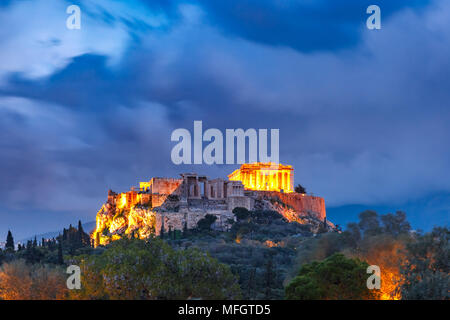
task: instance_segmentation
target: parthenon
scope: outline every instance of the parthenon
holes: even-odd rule
[[[293,192],[293,183],[294,179],[292,166],[273,163],[265,163],[255,162],[257,163],[243,164],[241,168],[236,170],[228,176],[230,181],[242,181],[245,189],[263,191],[274,191],[288,193]]]

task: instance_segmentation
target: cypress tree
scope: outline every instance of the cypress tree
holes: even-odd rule
[[[62,242],[60,239],[58,242],[58,264],[62,265],[64,262],[63,257],[62,246]]]
[[[6,251],[13,252],[14,252],[15,247],[14,244],[14,240],[11,231],[9,230],[7,234],[6,243],[5,247]]]
[[[82,225],[82,224],[80,219],[78,222],[78,239],[77,239],[81,247],[85,245],[86,243],[85,238],[85,234]]]
[[[172,239],[172,229],[170,225],[169,227],[168,234],[168,238],[171,239]]]
[[[268,255],[268,260],[266,265],[265,282],[265,299],[271,299],[272,291],[271,293],[272,286],[274,279],[273,262],[272,255],[270,252]]]
[[[251,296],[254,288],[256,272],[256,268],[253,268],[251,272],[250,273],[247,288],[247,297],[249,300]]]
[[[160,238],[163,239],[164,239],[164,219],[162,219],[160,234]]]
[[[36,235],[33,241],[33,247],[36,248],[37,246],[37,240]]]
[[[183,232],[183,236],[184,238],[187,237],[188,228],[187,225],[187,220],[184,221]]]

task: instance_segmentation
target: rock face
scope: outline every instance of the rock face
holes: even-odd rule
[[[323,198],[295,193],[286,193],[274,191],[264,191],[244,190],[243,184],[239,181],[226,181],[222,179],[209,180],[204,176],[200,176],[194,173],[182,174],[182,179],[162,178],[154,178],[147,182],[142,182],[138,191],[134,188],[127,192],[118,194],[109,190],[107,201],[97,213],[96,222],[96,227],[91,236],[96,246],[103,245],[127,235],[131,235],[146,238],[152,234],[159,235],[162,231],[190,229],[195,228],[198,222],[208,214],[216,216],[216,220],[212,227],[217,230],[227,231],[235,220],[235,216],[232,212],[234,208],[241,207],[251,210],[273,210],[279,212],[287,221],[308,224],[314,223],[318,226],[323,225],[327,228],[334,228],[332,224],[326,221],[325,203]]]

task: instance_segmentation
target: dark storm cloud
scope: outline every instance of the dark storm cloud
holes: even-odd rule
[[[175,176],[184,171],[197,171],[213,177],[224,177],[237,166],[174,166],[170,160],[170,135],[173,129],[180,127],[192,130],[193,120],[202,120],[205,128],[280,128],[280,157],[282,162],[294,165],[297,183],[303,183],[308,190],[325,197],[328,204],[337,205],[353,203],[372,204],[399,203],[437,191],[450,191],[448,176],[450,157],[446,142],[450,140],[448,102],[450,98],[450,66],[448,62],[450,51],[449,5],[439,0],[421,13],[405,10],[405,1],[382,3],[383,25],[380,33],[360,32],[358,24],[365,24],[364,8],[355,19],[356,2],[306,2],[301,7],[294,2],[286,2],[288,7],[275,7],[275,2],[240,2],[239,14],[249,14],[253,9],[258,19],[251,25],[242,19],[237,22],[236,8],[219,1],[181,8],[170,2],[160,1],[161,6],[179,17],[167,28],[152,32],[133,23],[124,27],[131,37],[117,37],[117,47],[110,48],[108,42],[98,42],[98,35],[78,50],[70,51],[72,38],[56,37],[58,44],[44,49],[32,64],[47,66],[49,58],[63,52],[61,61],[37,76],[29,76],[27,63],[20,64],[15,72],[3,74],[0,85],[0,164],[0,200],[9,210],[50,211],[65,221],[93,219],[109,187],[119,192],[153,176]],[[20,50],[7,61],[25,61],[30,57]],[[115,26],[118,19],[110,9],[107,25]],[[109,35],[120,34],[121,29],[111,28]],[[410,2],[414,8],[425,2]],[[318,26],[315,18],[320,16],[322,23]],[[93,37],[87,31],[82,37]]]
[[[382,16],[385,20],[400,10],[407,8],[422,8],[428,4],[430,0],[381,0],[375,2],[371,0],[354,0],[342,1],[330,0],[308,1],[297,0],[291,1],[263,0],[253,0],[231,1],[227,0],[205,1],[199,1],[210,16],[211,25],[216,25],[225,33],[269,45],[286,46],[305,52],[346,48],[357,44],[360,39],[361,29],[365,28],[365,22],[368,16],[365,9],[374,3],[382,8]]]

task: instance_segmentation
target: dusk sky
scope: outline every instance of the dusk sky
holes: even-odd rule
[[[295,184],[301,183],[309,192],[325,198],[329,221],[343,225],[356,219],[360,210],[373,209],[382,214],[403,209],[415,229],[429,230],[435,225],[449,225],[450,217],[450,0],[236,0],[173,1],[169,0],[57,0],[0,0],[0,241],[4,241],[9,228],[17,240],[36,234],[60,230],[72,223],[94,221],[97,212],[106,199],[108,189],[121,192],[153,177],[178,177],[181,172],[195,172],[224,178],[240,165],[174,165],[171,160],[171,132],[177,128],[185,128],[193,132],[193,120],[202,120],[204,129],[280,128],[280,162],[295,167]],[[381,7],[381,30],[368,30],[366,8],[373,3]],[[68,29],[66,8],[74,3],[81,8],[81,29]]]

